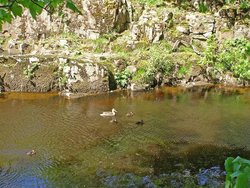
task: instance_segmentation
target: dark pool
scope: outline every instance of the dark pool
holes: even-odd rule
[[[232,88],[194,88],[190,89],[176,88],[163,88],[145,92],[132,93],[125,91],[73,99],[67,99],[54,94],[40,94],[6,93],[0,95],[0,187],[147,187],[180,187],[185,184],[170,184],[171,177],[159,183],[157,179],[168,174],[188,172],[190,176],[199,172],[203,169],[218,167],[223,171],[223,163],[227,156],[235,156],[250,157],[250,89]],[[117,110],[117,123],[110,123],[111,118],[103,118],[99,114],[113,108]],[[37,152],[34,156],[29,156],[25,153],[33,149]],[[145,121],[144,125],[138,125],[134,123],[141,120]],[[125,115],[129,112],[135,113],[131,118]],[[198,184],[200,180],[196,180],[189,185]]]

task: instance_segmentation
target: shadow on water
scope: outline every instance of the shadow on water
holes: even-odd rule
[[[215,145],[194,145],[183,151],[174,153],[166,150],[161,150],[159,156],[153,159],[154,174],[157,175],[168,172],[179,172],[188,169],[193,173],[197,173],[200,169],[204,168],[206,169],[210,168],[214,166],[218,166],[222,169],[224,169],[224,162],[226,158],[230,156],[235,157],[240,156],[244,158],[250,158],[250,151],[244,148],[236,147],[223,146]]]
[[[154,171],[153,173],[138,174],[129,171],[125,172],[110,173],[103,170],[97,172],[97,176],[101,184],[106,187],[140,187],[138,188],[150,187],[154,188],[159,187],[172,187],[177,188],[184,187],[189,188],[208,187],[215,188],[224,187],[225,174],[224,167],[224,162],[227,157],[230,156],[234,157],[239,156],[246,158],[250,158],[250,152],[244,148],[224,146],[214,145],[194,145],[183,151],[174,153],[163,147],[157,155],[151,155],[146,151],[143,155],[143,161],[141,161],[141,165],[152,167]]]

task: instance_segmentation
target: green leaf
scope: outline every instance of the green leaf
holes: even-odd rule
[[[237,171],[233,173],[232,172],[231,177],[232,179],[238,177],[239,176],[241,172]]]
[[[19,4],[23,5],[24,7],[29,8],[30,2],[31,1],[23,0],[19,0],[19,2],[18,0]]]
[[[0,9],[0,19],[1,21],[11,23],[12,19],[11,11],[10,13],[9,11],[7,12],[6,10],[2,9]]]
[[[8,4],[8,0],[0,0],[0,3],[3,4]]]
[[[66,5],[66,7],[74,11],[74,12],[78,12],[79,14],[83,14],[81,12],[75,5],[72,1],[73,0],[67,0]]]
[[[56,7],[64,2],[64,0],[54,0],[49,4],[55,8]]]
[[[43,9],[38,5],[31,2],[30,1],[29,7],[28,7],[31,14],[34,19],[36,19],[36,16],[40,14],[41,14],[41,13]],[[41,6],[43,6],[42,3]]]
[[[17,4],[16,2],[12,5],[11,10],[15,17],[20,16],[22,15],[23,11],[22,7],[19,5],[18,6],[18,2]]]
[[[232,174],[233,170],[233,163],[232,163],[234,159],[233,157],[228,157],[225,162],[225,166],[226,172],[231,172]]]
[[[249,188],[248,176],[246,174],[242,173],[238,176],[236,183],[235,188]]]

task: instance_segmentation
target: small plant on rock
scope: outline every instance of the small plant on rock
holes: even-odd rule
[[[199,3],[198,7],[198,11],[202,13],[204,13],[208,12],[209,9],[207,5],[203,2]]]
[[[35,62],[27,66],[27,68],[25,68],[23,72],[26,77],[30,80],[34,78],[35,76],[35,71],[39,68],[40,64],[41,63]]]

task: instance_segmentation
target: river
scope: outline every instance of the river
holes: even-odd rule
[[[137,92],[133,93],[126,91],[84,97],[70,100],[53,93],[44,94],[26,93],[8,93],[0,94],[0,187],[113,187],[143,187],[143,181],[151,181],[152,186],[157,186],[156,177],[167,173],[187,171],[192,174],[198,173],[199,169],[219,166],[223,171],[223,164],[226,157],[240,155],[244,157],[250,157],[250,89],[236,88],[195,88],[189,89],[165,87],[145,92]],[[118,123],[110,122],[111,118],[104,118],[99,115],[104,111],[111,111],[112,107],[118,111],[116,117]],[[37,152],[32,157],[25,154],[33,149]],[[126,117],[127,112],[133,112],[133,117]],[[141,120],[145,121],[143,125],[137,125],[136,122]]]

